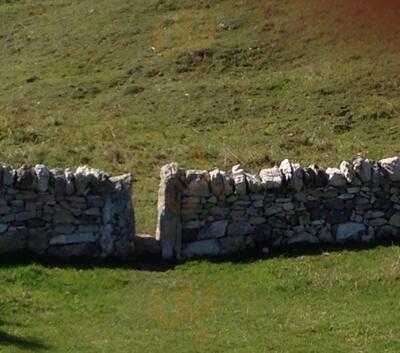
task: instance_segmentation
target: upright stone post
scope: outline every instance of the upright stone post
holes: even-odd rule
[[[156,239],[160,241],[161,244],[162,258],[169,260],[175,258],[179,259],[180,257],[182,243],[181,206],[182,176],[176,163],[172,163],[162,167],[160,175],[160,184],[158,196],[158,218],[156,235]]]

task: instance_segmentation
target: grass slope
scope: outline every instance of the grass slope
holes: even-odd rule
[[[399,52],[398,9],[391,7],[374,15],[374,9],[386,9],[373,1],[348,4],[345,0],[335,2],[311,0],[216,0],[129,0],[69,0],[0,0],[0,159],[14,164],[43,162],[53,166],[88,164],[114,172],[133,171],[137,177],[136,196],[139,230],[154,232],[156,195],[159,166],[174,160],[190,168],[230,167],[238,161],[254,170],[288,157],[303,163],[316,162],[327,165],[360,153],[376,158],[399,153]]]
[[[200,353],[262,353],[266,352],[295,353],[351,353],[400,352],[400,307],[398,296],[400,289],[400,247],[390,247],[356,252],[331,253],[327,255],[269,259],[253,262],[190,262],[165,272],[150,272],[119,268],[97,268],[80,270],[76,268],[50,268],[37,265],[4,266],[0,268],[0,351],[5,353],[40,352],[62,353],[67,352],[123,352],[160,353],[165,352]]]

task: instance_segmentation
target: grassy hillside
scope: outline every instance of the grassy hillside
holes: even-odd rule
[[[52,268],[35,265],[0,267],[0,351],[5,353],[40,352],[63,353],[68,352],[91,353],[125,352],[134,353],[161,353],[165,352],[190,353],[321,353],[374,353],[378,352],[395,353],[400,352],[400,307],[398,297],[400,289],[400,247],[390,247],[358,252],[332,253],[328,255],[270,259],[253,262],[226,262],[222,263],[200,262],[187,263],[167,272],[135,271],[129,268],[97,268],[81,270],[76,268]]]
[[[399,106],[400,69],[398,57],[400,48],[399,13],[393,1],[387,1],[387,7],[374,0],[369,2],[340,0],[335,2],[315,0],[96,0],[0,0],[0,159],[14,164],[43,162],[55,166],[87,164],[113,172],[133,171],[136,176],[136,200],[139,230],[154,232],[156,195],[159,166],[174,160],[188,167],[207,168],[218,166],[228,168],[239,161],[251,169],[269,165],[286,157],[305,163],[316,161],[326,166],[359,153],[375,158],[400,153]]]
[[[253,170],[288,157],[305,164],[316,161],[325,166],[360,153],[376,158],[400,153],[399,107],[400,67],[400,13],[396,0],[145,0],[0,0],[0,159],[14,164],[43,162],[56,167],[87,164],[115,173],[133,171],[137,178],[135,199],[139,231],[154,232],[159,167],[172,160],[194,168],[230,167],[239,162]],[[63,268],[30,264],[0,265],[0,351],[7,353],[30,352],[150,352],[269,353],[400,352],[399,308],[400,248],[395,246],[370,250],[324,254],[320,256],[284,257],[252,262],[190,262],[164,272],[136,270],[128,267]]]

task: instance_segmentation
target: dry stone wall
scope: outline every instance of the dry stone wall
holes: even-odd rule
[[[111,177],[102,171],[81,166],[75,170],[49,169],[43,165],[14,169],[9,166],[0,164],[0,254],[32,253],[37,255],[56,257],[63,259],[72,257],[93,258],[105,258],[114,257],[120,259],[126,258],[133,254],[134,217],[131,202],[131,178],[129,174],[116,177]]]
[[[329,168],[325,170],[314,165],[305,168],[288,160],[284,160],[279,167],[264,169],[257,175],[246,173],[238,164],[228,173],[217,169],[212,171],[184,170],[173,164],[162,167],[159,200],[157,239],[161,242],[163,259],[188,258],[202,256],[216,256],[228,254],[251,248],[267,251],[276,248],[315,246],[330,244],[370,243],[400,239],[400,156],[376,161],[372,161],[358,157],[350,161],[343,161],[338,168]]]

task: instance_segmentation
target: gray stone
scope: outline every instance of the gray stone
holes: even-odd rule
[[[341,172],[344,176],[346,180],[348,183],[352,183],[355,179],[356,178],[356,174],[353,167],[353,166],[354,165],[347,161],[342,161],[339,168]]]
[[[219,240],[220,250],[220,254],[226,255],[240,252],[246,250],[246,249],[254,246],[252,239],[249,237],[240,236],[238,237],[226,237]]]
[[[8,225],[6,224],[0,224],[0,234],[2,234],[6,232],[8,228]]]
[[[185,178],[183,171],[181,171],[176,163],[172,163],[162,167],[160,173],[160,185],[158,193],[158,220],[156,234],[156,239],[160,241],[162,250],[162,259],[171,259],[175,256],[180,256],[182,232],[181,215],[181,192],[183,184],[182,179]]]
[[[34,171],[30,167],[26,166],[23,166],[17,170],[16,173],[16,188],[23,190],[29,190],[33,188],[35,184],[36,180],[36,175]]]
[[[389,222],[384,218],[375,218],[377,219],[372,219],[367,221],[369,226],[381,226],[386,224]]]
[[[362,235],[361,240],[362,243],[369,244],[375,241],[375,231],[373,227],[369,227],[367,233]]]
[[[83,195],[87,195],[91,189],[95,193],[101,191],[101,187],[103,183],[109,179],[109,176],[104,172],[100,170],[87,167],[88,166],[82,166],[78,167],[74,173],[75,187],[78,194]]]
[[[275,215],[281,212],[283,210],[279,207],[275,206],[269,206],[265,208],[264,213],[267,217]]]
[[[316,237],[306,232],[301,232],[303,233],[298,233],[293,236],[289,238],[288,237],[287,243],[288,245],[301,244],[317,244],[319,243],[319,239]]]
[[[76,226],[69,224],[57,224],[54,229],[56,233],[65,234],[70,234],[72,233],[76,230]]]
[[[324,227],[318,232],[317,236],[321,243],[328,243],[326,244],[334,243],[334,239],[333,238],[331,229],[330,225],[327,225]]]
[[[183,229],[196,229],[200,228],[204,225],[204,221],[195,220],[187,222],[182,225]]]
[[[74,244],[87,243],[94,242],[98,239],[97,238],[94,234],[90,233],[72,233],[74,234],[69,234],[56,236],[50,239],[49,244],[52,245],[65,245]]]
[[[397,239],[399,235],[399,229],[395,227],[388,225],[384,225],[378,229],[376,233],[376,237],[378,240],[385,241],[391,241]]]
[[[374,185],[381,185],[384,183],[385,177],[384,172],[380,165],[380,164],[375,162],[375,163],[372,164],[372,169],[371,180]]]
[[[261,216],[254,216],[249,219],[250,224],[255,225],[260,225],[266,223],[266,218]]]
[[[236,221],[238,222],[233,222],[228,225],[227,231],[227,235],[230,236],[242,236],[250,234],[254,232],[254,228],[249,222],[243,221]]]
[[[220,199],[224,198],[225,194],[225,189],[224,176],[219,169],[215,169],[209,173],[210,179],[210,184],[211,192],[219,199]]]
[[[354,171],[359,179],[364,183],[369,183],[372,179],[372,167],[371,162],[367,159],[363,159],[362,157],[358,157],[353,160],[352,164],[353,164]]]
[[[97,207],[94,207],[90,208],[84,211],[83,214],[90,216],[99,216],[103,213],[101,213],[101,209]]]
[[[338,226],[336,234],[336,239],[338,243],[345,243],[351,241],[360,241],[362,235],[366,233],[367,229],[365,225],[360,223],[348,222],[349,223],[345,223],[338,225]]]
[[[223,220],[219,221],[217,221],[210,224],[202,228],[199,234],[199,239],[205,239],[220,238],[224,236],[225,236],[226,230],[229,221]]]
[[[400,157],[396,156],[397,157],[388,158],[380,160],[379,163],[381,167],[386,173],[390,179],[392,181],[396,182],[400,181]]]
[[[235,193],[240,196],[245,195],[246,195],[247,191],[246,175],[240,165],[235,165],[232,169],[232,177],[234,184],[235,189]]]
[[[396,227],[400,227],[400,213],[395,213],[390,219],[389,224]]]
[[[273,167],[275,168],[265,169],[261,170],[259,174],[262,182],[262,185],[267,189],[278,189],[282,187],[284,177],[282,173],[278,167]]]
[[[219,254],[220,252],[220,247],[218,241],[215,239],[211,239],[209,240],[205,240],[197,241],[189,243],[185,246],[184,247],[182,253],[183,257],[188,258],[206,256],[215,256]]]
[[[293,164],[287,159],[286,159],[281,162],[279,168],[285,177],[285,179],[290,187],[297,191],[301,190],[303,186],[303,174],[304,174],[303,170],[299,164]]]
[[[49,170],[46,166],[38,164],[34,168],[36,174],[37,180],[37,190],[40,192],[46,192],[48,189],[49,180],[50,174]]]
[[[365,213],[364,218],[367,219],[373,219],[380,218],[385,216],[385,212],[379,211],[369,211]]]
[[[13,186],[15,179],[16,171],[9,166],[4,164],[1,166],[2,172],[2,179],[3,185],[8,187]]]
[[[328,177],[328,181],[329,185],[336,187],[341,187],[346,185],[347,183],[346,179],[342,172],[339,169],[335,168],[327,168],[326,171],[326,173]]]
[[[66,195],[73,195],[75,191],[74,178],[75,180],[75,171],[72,169],[67,168],[65,171],[65,176],[64,174],[65,180],[65,189]]]
[[[257,176],[246,173],[245,174],[245,175],[248,187],[250,192],[253,193],[259,193],[262,188],[261,180]]]
[[[69,211],[65,210],[58,210],[60,211],[56,211],[54,215],[54,223],[59,224],[68,224],[75,223],[76,220],[74,216]]]
[[[207,197],[210,193],[209,180],[209,175],[207,171],[195,170],[188,170],[186,173],[186,182],[187,184],[186,193],[191,196]]]

